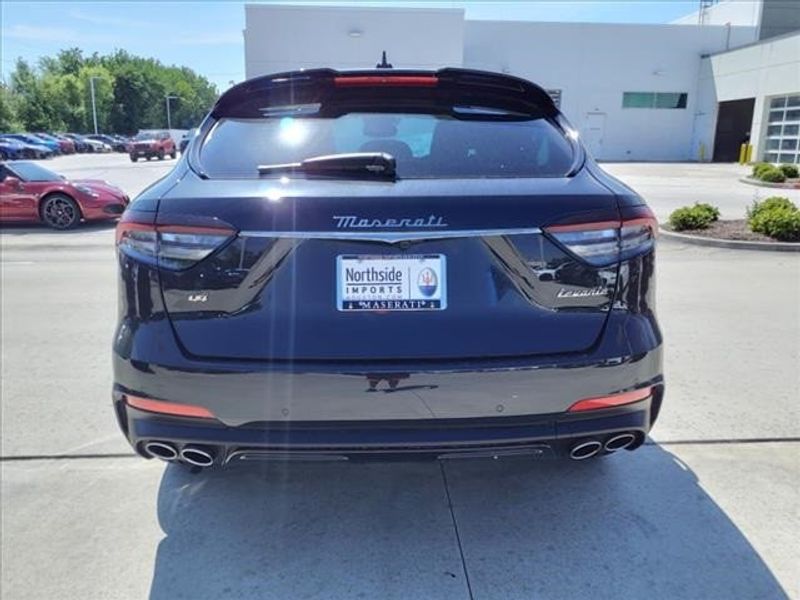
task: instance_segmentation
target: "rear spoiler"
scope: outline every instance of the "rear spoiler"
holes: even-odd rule
[[[508,75],[476,70],[456,68],[445,68],[436,71],[385,69],[339,71],[331,69],[317,69],[286,72],[254,78],[233,86],[220,97],[209,115],[213,118],[263,118],[265,108],[277,106],[322,104],[332,100],[381,95],[381,89],[394,88],[392,97],[398,96],[398,88],[425,89],[424,94],[446,104],[449,99],[458,104],[469,102],[479,106],[489,106],[537,116],[555,118],[559,112],[549,95],[540,87],[524,79]]]

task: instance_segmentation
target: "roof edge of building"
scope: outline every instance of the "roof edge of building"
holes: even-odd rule
[[[753,47],[787,39],[793,37],[800,37],[800,29],[795,31],[768,38],[758,40],[732,48],[718,52],[708,54],[703,56],[703,58],[710,58],[734,52]]]
[[[267,4],[256,2],[246,2],[244,5],[246,11],[250,9],[280,10],[295,11],[322,10],[330,10],[340,12],[406,12],[433,13],[454,15],[459,14],[464,18],[465,12],[464,8],[431,7],[411,6],[407,7],[397,6],[346,6],[321,4],[317,5],[293,4]]]

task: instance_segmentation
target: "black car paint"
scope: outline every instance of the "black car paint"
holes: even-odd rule
[[[392,182],[295,179],[208,180],[189,166],[200,144],[193,144],[173,171],[141,194],[128,208],[139,220],[162,224],[228,225],[241,233],[199,265],[181,272],[160,269],[119,252],[120,276],[119,324],[114,344],[114,401],[120,425],[137,452],[145,440],[169,440],[179,446],[196,442],[219,449],[218,463],[240,456],[243,451],[310,453],[311,457],[432,456],[520,451],[536,454],[562,453],[573,440],[634,430],[639,445],[657,416],[663,394],[661,336],[654,313],[654,250],[608,267],[589,268],[543,233],[525,236],[526,244],[538,250],[520,262],[522,236],[480,236],[481,231],[634,216],[645,203],[631,190],[583,156],[573,175],[565,178],[412,180]],[[419,253],[424,252],[463,253],[459,276],[476,285],[459,290],[473,298],[479,290],[511,299],[506,321],[490,313],[481,320],[478,304],[450,324],[436,315],[337,315],[333,308],[330,259],[341,253]],[[472,232],[462,240],[425,240],[393,244],[353,240],[332,242],[301,238],[276,250],[273,240],[246,233],[335,231],[335,216],[344,212],[380,220],[435,215],[445,220],[449,229]],[[124,393],[207,407],[218,421],[171,417],[144,412],[125,405]],[[577,400],[652,386],[653,396],[635,404],[583,414],[565,412]],[[250,269],[227,269],[226,253],[237,252],[245,241],[257,244],[256,256],[277,252],[255,279],[247,279]],[[603,295],[558,299],[557,292],[566,282],[575,289],[603,289]],[[185,301],[196,290],[205,290],[214,300],[201,310]],[[305,293],[299,306],[286,303],[299,288]],[[519,334],[521,317],[531,319],[527,338]],[[311,265],[317,270],[312,278],[293,277]],[[286,311],[272,314],[264,305],[288,307]],[[208,131],[210,118],[200,129],[199,139]]]

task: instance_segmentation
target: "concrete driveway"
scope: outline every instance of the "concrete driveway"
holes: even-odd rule
[[[648,202],[662,223],[674,209],[697,202],[706,202],[719,207],[722,219],[744,219],[746,210],[754,201],[777,195],[787,197],[800,207],[800,189],[777,189],[751,185],[740,182],[739,178],[751,173],[752,167],[723,163],[603,163],[602,167],[638,191]]]
[[[703,248],[663,242],[659,250],[659,311],[666,338],[667,398],[649,444],[639,450],[585,463],[510,460],[436,463],[269,465],[198,475],[133,456],[116,428],[110,406],[110,342],[115,316],[115,274],[110,227],[96,227],[65,235],[24,227],[2,232],[2,523],[2,595],[3,599],[224,598],[470,598],[481,599],[646,598],[750,599],[800,597],[800,351],[800,256]],[[165,164],[125,164],[120,156],[104,156],[80,174],[129,181],[128,190],[141,189]]]

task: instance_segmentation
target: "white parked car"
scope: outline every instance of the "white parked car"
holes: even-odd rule
[[[85,136],[84,140],[91,148],[91,152],[101,153],[110,152],[112,151],[112,147],[106,143],[86,137]]]

